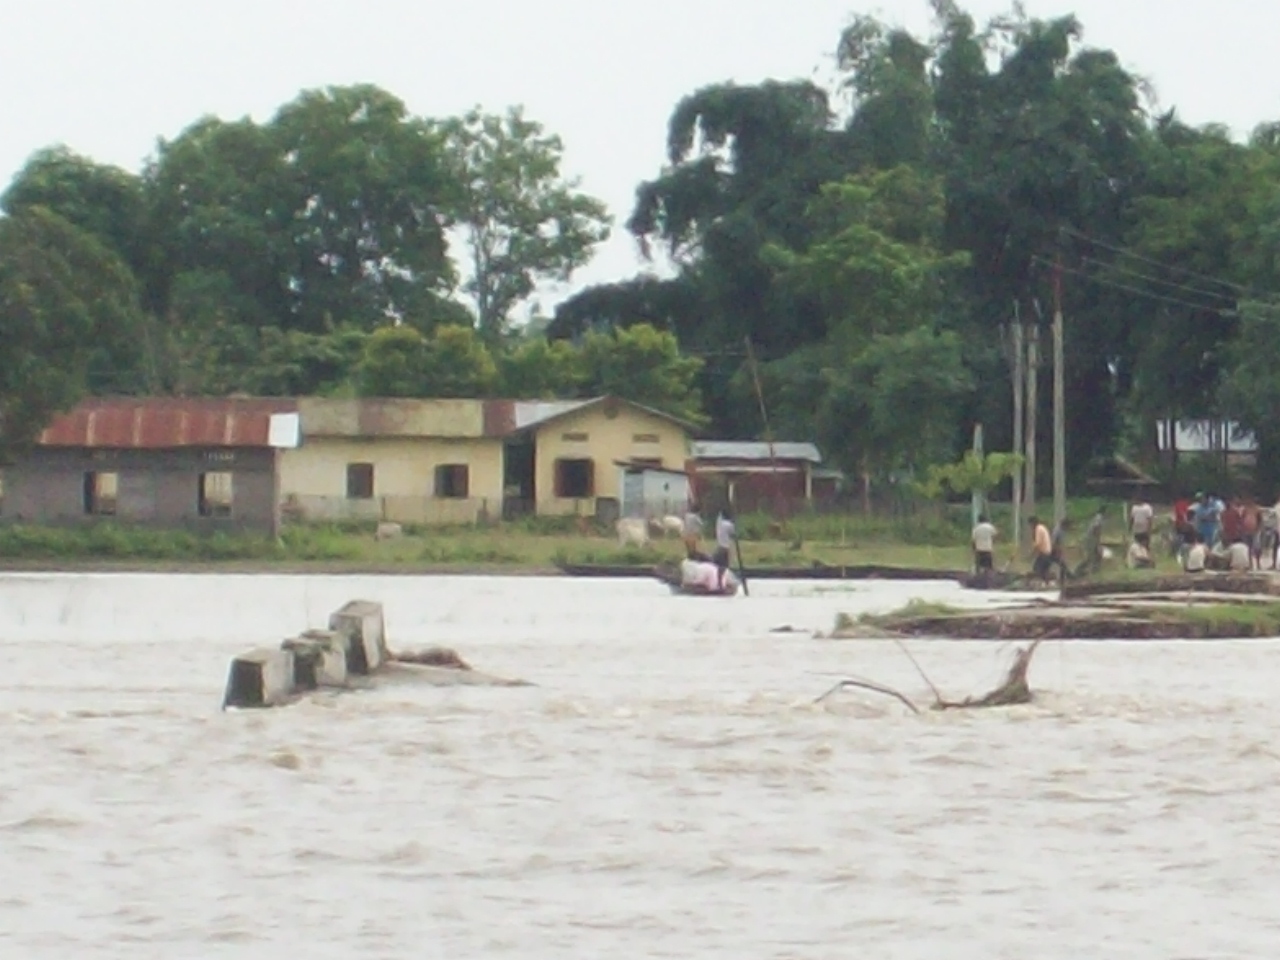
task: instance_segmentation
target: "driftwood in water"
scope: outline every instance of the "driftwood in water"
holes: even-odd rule
[[[943,711],[950,710],[1001,707],[1028,704],[1034,699],[1027,678],[1032,658],[1041,641],[1036,640],[1028,647],[1016,649],[1014,660],[1001,684],[981,697],[972,697],[957,701],[945,699],[905,646],[899,642],[899,646],[911,661],[932,692],[935,700],[930,709]],[[889,687],[865,680],[850,678],[841,681],[813,702],[820,703],[838,691],[851,688],[862,689],[892,697],[905,705],[915,713],[921,712],[918,706],[902,693]]]
[[[419,650],[392,654],[391,658],[397,662],[470,671],[472,667],[455,651],[449,648],[434,646]]]

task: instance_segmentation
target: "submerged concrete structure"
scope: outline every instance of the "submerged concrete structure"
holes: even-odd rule
[[[531,685],[521,680],[509,680],[477,672],[451,649],[435,647],[397,657],[388,650],[383,608],[380,603],[355,599],[330,614],[328,629],[311,629],[282,642],[279,648],[256,648],[232,658],[221,709],[255,709],[284,705],[313,690],[353,688],[361,680],[393,666],[412,673],[423,682],[441,686],[468,685],[510,687]]]

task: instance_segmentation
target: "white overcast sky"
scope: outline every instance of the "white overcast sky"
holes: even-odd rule
[[[571,287],[634,275],[642,264],[622,227],[639,181],[656,175],[663,163],[666,122],[678,99],[706,84],[729,80],[746,84],[769,78],[828,78],[838,33],[854,12],[874,13],[891,22],[926,32],[930,13],[924,0],[604,0],[43,0],[0,0],[0,187],[41,147],[61,142],[98,160],[137,170],[159,137],[171,138],[202,114],[265,119],[303,87],[373,82],[403,98],[414,113],[442,117],[478,105],[497,112],[516,102],[566,141],[566,171],[582,178],[584,188],[605,200],[616,218],[615,235]],[[1280,1],[1259,0],[1026,0],[1028,13],[1043,18],[1074,12],[1084,24],[1086,43],[1116,50],[1125,66],[1153,82],[1162,106],[1175,106],[1189,123],[1223,122],[1242,135],[1262,120],[1280,119]],[[979,21],[1010,6],[1005,0],[974,0],[964,5]]]

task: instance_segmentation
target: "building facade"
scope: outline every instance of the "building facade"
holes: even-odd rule
[[[179,527],[201,532],[227,531],[275,534],[281,522],[277,465],[280,451],[296,441],[298,420],[294,401],[250,399],[107,398],[90,400],[54,420],[39,438],[35,447],[4,468],[0,518],[7,522],[58,525],[77,525],[108,521],[162,527]]]
[[[688,455],[691,426],[659,412],[614,397],[569,401],[328,399],[300,398],[301,444],[281,458],[281,486],[285,515],[308,520],[365,519],[417,524],[466,523],[524,515],[617,515],[622,483],[614,462],[624,459],[681,470]]]
[[[281,457],[281,486],[285,516],[308,520],[365,519],[414,524],[470,523],[502,515],[503,441],[485,434],[485,400],[352,399],[301,398],[298,403],[302,434],[301,444]]]
[[[818,448],[813,443],[777,442],[703,441],[692,443],[692,459],[688,468],[695,496],[708,509],[729,503],[740,512],[765,511],[810,502],[814,496],[816,472],[822,461]]]

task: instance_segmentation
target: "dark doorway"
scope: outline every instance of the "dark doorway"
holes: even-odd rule
[[[533,437],[527,436],[507,441],[504,447],[504,477],[503,518],[510,519],[536,513],[536,450]]]

